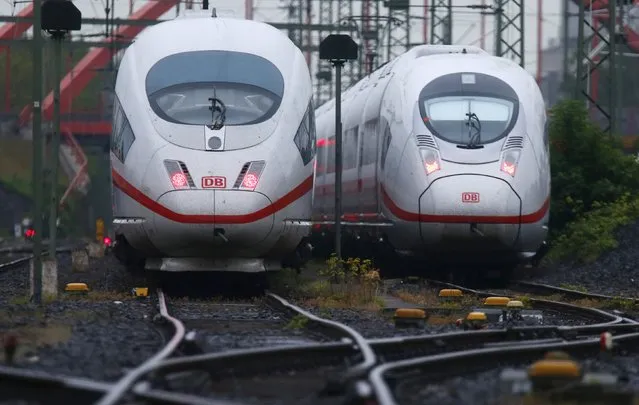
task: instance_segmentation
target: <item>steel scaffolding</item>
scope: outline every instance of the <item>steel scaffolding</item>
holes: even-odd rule
[[[452,44],[452,0],[431,0],[430,13],[430,44],[440,44],[447,45]]]
[[[517,62],[520,66],[524,67],[524,37],[524,13],[525,9],[524,4],[524,0],[495,0],[495,7],[496,27],[495,32],[496,36],[495,55],[503,57],[508,57]]]

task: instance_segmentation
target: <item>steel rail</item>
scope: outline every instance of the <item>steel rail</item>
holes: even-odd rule
[[[162,318],[167,320],[173,325],[175,332],[173,336],[167,344],[158,352],[153,356],[121,378],[106,395],[99,400],[95,405],[112,405],[121,400],[123,396],[127,394],[130,388],[140,377],[153,370],[160,363],[174,352],[182,341],[185,334],[185,327],[181,321],[171,316],[168,312],[164,293],[159,287],[157,290],[160,314]]]
[[[14,247],[10,247],[0,248],[0,254],[29,253],[33,251],[33,246],[26,246]],[[87,246],[87,243],[81,242],[79,243],[64,245],[57,247],[56,250],[58,252],[66,252],[84,248]],[[45,249],[48,245],[48,243],[44,243],[43,246]],[[47,252],[43,252],[44,255]]]
[[[549,351],[561,350],[574,355],[595,355],[601,350],[599,337],[580,341],[532,345],[525,345],[467,350],[434,355],[383,364],[373,369],[369,376],[378,404],[383,405],[397,405],[392,389],[387,382],[393,373],[399,379],[402,372],[414,376],[427,377],[429,381],[436,382],[453,375],[459,375],[461,369],[466,373],[488,369],[504,363],[515,363],[535,360]],[[639,339],[639,333],[633,333],[613,337],[613,343],[618,346],[628,343],[636,347],[636,343]]]
[[[133,387],[132,392],[137,399],[142,399],[147,404],[153,404],[166,405],[170,404],[181,405],[247,405],[244,403],[226,400],[222,400],[210,398],[204,398],[196,395],[160,390],[150,390],[148,386],[148,382],[140,382]]]
[[[14,268],[19,266],[30,261],[34,257],[32,253],[31,255],[24,256],[7,262],[0,263],[0,273]],[[67,252],[71,251],[75,249],[75,247],[64,246],[56,248],[57,253]],[[42,253],[43,257],[49,255],[48,250]],[[4,253],[0,251],[0,254]],[[10,253],[15,253],[14,251]]]
[[[579,306],[567,303],[547,300],[536,298],[529,298],[531,304],[536,307],[543,307],[550,309],[573,313],[592,318],[605,321],[595,325],[602,326],[606,326],[619,324],[628,320],[620,316],[595,308],[591,308]],[[477,290],[454,284],[435,280],[426,280],[428,284],[436,285],[448,288],[458,289],[464,292],[482,297],[486,297],[495,296],[495,294],[490,292]]]
[[[8,400],[12,398],[42,400],[45,392],[48,400],[54,403],[74,403],[81,400],[93,402],[98,399],[112,388],[112,384],[80,378],[61,376],[41,371],[0,366],[0,387],[2,387],[3,398]]]
[[[1,263],[0,264],[0,272],[3,272],[11,269],[31,260],[33,258],[33,254],[28,256],[22,257],[9,261]]]
[[[565,297],[575,299],[585,299],[608,300],[619,300],[638,303],[639,299],[628,297],[619,297],[595,293],[591,293],[574,290],[556,286],[546,284],[524,281],[514,281],[513,284],[516,287],[520,287],[526,290],[532,291],[536,291],[539,293],[561,294]]]
[[[450,352],[472,348],[478,349],[497,344],[514,346],[521,345],[542,344],[546,338],[564,341],[580,341],[589,336],[598,335],[604,332],[609,332],[614,336],[631,333],[639,333],[639,324],[617,324],[611,325],[558,326],[526,326],[503,329],[453,332],[421,336],[369,339],[368,343],[376,354],[377,364],[420,356],[437,354],[443,351]],[[207,353],[164,360],[153,372],[153,376],[160,380],[169,374],[193,371],[207,371],[211,376],[222,377],[226,374],[235,378],[244,375],[259,375],[283,368],[290,369],[309,369],[319,364],[335,364],[342,359],[356,355],[358,351],[353,344],[345,342],[328,343],[229,351],[220,353]],[[136,397],[143,400],[161,397],[170,391],[152,388],[150,384],[141,384],[135,388]],[[176,393],[175,403],[188,403],[189,397],[183,397]]]
[[[337,337],[349,339],[354,343],[356,348],[360,351],[363,359],[361,363],[355,366],[349,368],[344,377],[349,378],[366,375],[376,363],[376,357],[374,352],[367,341],[359,332],[348,326],[338,322],[318,317],[303,309],[292,304],[278,295],[269,292],[267,295],[268,302],[273,306],[283,312],[287,312],[291,314],[300,315],[308,319],[310,326],[320,330],[325,335],[333,335]]]

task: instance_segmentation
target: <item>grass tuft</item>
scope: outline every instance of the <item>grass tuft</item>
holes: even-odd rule
[[[377,311],[383,307],[384,303],[380,295],[381,280],[379,274],[379,270],[373,267],[371,261],[357,258],[349,258],[345,260],[340,260],[333,254],[324,264],[318,266],[313,263],[308,267],[315,267],[309,271],[298,274],[295,270],[283,269],[269,280],[270,287],[273,291],[286,294],[302,301],[304,304],[322,309],[337,308],[351,308]]]

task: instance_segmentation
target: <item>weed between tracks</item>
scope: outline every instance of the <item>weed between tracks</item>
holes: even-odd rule
[[[360,309],[377,311],[385,306],[380,294],[381,281],[378,269],[374,268],[371,261],[358,258],[338,259],[334,254],[322,265],[312,265],[300,274],[288,269],[281,270],[270,283],[272,289],[277,292],[281,292],[300,300],[304,304],[322,309],[339,308]]]

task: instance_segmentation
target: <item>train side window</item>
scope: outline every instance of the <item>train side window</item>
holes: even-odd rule
[[[325,146],[326,151],[323,153],[326,153],[326,173],[335,173],[335,137],[331,137],[327,139]]]
[[[356,167],[357,159],[358,128],[357,126],[345,132],[344,149],[343,170],[351,169]]]
[[[362,167],[364,163],[364,150],[366,139],[366,123],[365,123],[363,128],[362,129],[361,138],[362,140],[359,146],[359,150],[358,163],[357,167]]]
[[[316,148],[314,117],[314,112],[312,102],[310,102],[300,125],[294,138],[294,141],[300,153],[304,166],[306,166],[312,159],[315,154]]]
[[[376,159],[377,145],[377,138],[378,122],[377,118],[366,122],[364,128],[363,135],[363,140],[362,144],[364,157],[362,161],[362,165],[367,165],[375,163]]]
[[[114,110],[110,149],[121,162],[124,162],[135,139],[132,129],[117,97],[114,98]]]
[[[315,106],[312,96],[309,105],[309,122],[310,144],[312,157],[316,156],[317,150],[316,126],[315,117]]]
[[[121,145],[122,143],[121,151],[122,161],[126,161],[125,160],[132,145],[135,140],[135,136],[128,120],[126,117],[124,117],[123,128],[121,132]]]
[[[392,139],[392,135],[391,133],[390,126],[387,122],[386,124],[384,134],[384,136],[382,145],[381,156],[380,165],[383,170],[384,168],[388,150]]]
[[[111,150],[114,154],[120,161],[124,161],[122,154],[122,132],[124,120],[125,116],[120,103],[117,97],[115,97],[114,102],[114,110],[112,127],[111,142]]]

